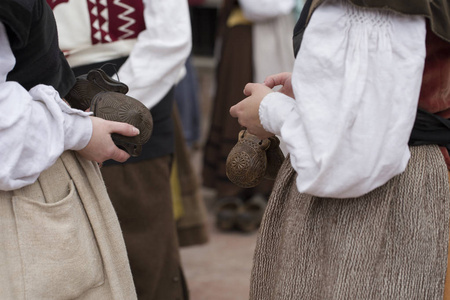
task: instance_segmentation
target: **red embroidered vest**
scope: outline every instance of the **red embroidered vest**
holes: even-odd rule
[[[89,14],[91,29],[91,41],[93,45],[100,43],[108,43],[120,40],[136,38],[139,33],[145,29],[145,24],[143,14],[144,6],[142,0],[88,0],[87,3]],[[82,0],[46,0],[53,10],[56,6],[73,1],[84,1]]]

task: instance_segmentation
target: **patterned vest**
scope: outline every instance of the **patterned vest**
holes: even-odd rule
[[[60,46],[72,67],[110,60],[125,56],[127,56],[133,47],[139,33],[145,29],[145,23],[143,13],[144,7],[143,0],[47,0],[54,12],[57,21],[60,41]]]
[[[86,74],[90,69],[101,68],[110,75],[114,74],[126,60],[134,45],[140,32],[145,31],[144,10],[144,4],[142,0],[46,0],[53,9],[57,21],[61,48],[65,54],[76,75]],[[139,157],[131,157],[126,163],[135,162],[160,157],[174,152],[174,128],[172,116],[171,117],[174,97],[172,88],[162,100],[151,109],[154,125],[152,136],[148,142],[144,145],[142,153]],[[120,164],[109,159],[104,165]]]

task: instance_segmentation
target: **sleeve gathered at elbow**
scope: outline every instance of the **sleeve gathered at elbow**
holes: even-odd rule
[[[15,82],[1,83],[0,102],[0,111],[11,112],[0,119],[0,151],[2,159],[2,165],[0,169],[0,190],[13,190],[32,183],[37,179],[41,172],[50,167],[65,150],[78,150],[84,148],[89,141],[92,133],[92,124],[87,113],[69,108],[61,99],[56,91],[50,86],[39,85],[28,92]]]
[[[341,198],[358,197],[382,185],[405,169],[410,156],[408,142],[417,107],[425,56],[425,25],[422,17],[399,15],[389,11],[357,8],[344,1],[327,1],[316,9],[304,34],[302,44],[295,63],[292,78],[296,107],[280,124],[280,133],[290,154],[292,166],[297,171],[297,186],[299,191],[317,196]]]
[[[92,132],[92,125],[87,113],[69,108],[63,101],[56,90],[52,86],[39,85],[28,91],[15,81],[6,81],[7,75],[15,65],[15,58],[12,52],[4,25],[0,21],[0,159],[0,190],[13,190],[33,183],[43,171],[52,165],[64,150],[71,149],[75,150],[83,148],[89,142]]]

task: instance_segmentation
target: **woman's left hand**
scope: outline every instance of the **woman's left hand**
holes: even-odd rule
[[[274,135],[274,134],[269,132],[264,129],[261,123],[259,116],[259,107],[261,102],[266,95],[273,92],[270,88],[263,84],[255,83],[248,83],[244,89],[244,93],[247,97],[235,105],[230,108],[230,113],[232,117],[237,118],[240,125],[247,128],[248,132],[259,137],[260,139],[264,139]]]

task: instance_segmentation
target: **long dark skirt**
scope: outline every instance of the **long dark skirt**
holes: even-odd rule
[[[167,155],[158,158],[132,163],[105,166],[101,169],[107,190],[117,214],[122,230],[127,250],[134,282],[139,299],[187,299],[179,254],[179,250],[175,222],[174,222],[170,183],[171,155]]]
[[[259,192],[265,194],[269,194],[273,185],[272,181],[264,181],[258,186],[252,189],[243,189],[230,182],[226,175],[225,168],[226,159],[229,153],[238,140],[238,133],[242,129],[237,120],[231,117],[229,113],[230,107],[235,104],[244,99],[243,89],[247,83],[252,82],[253,78],[252,47],[252,31],[250,25],[238,25],[226,29],[223,36],[221,54],[217,70],[217,88],[213,106],[210,131],[205,147],[204,152],[203,186],[215,189],[218,197],[250,195]]]

